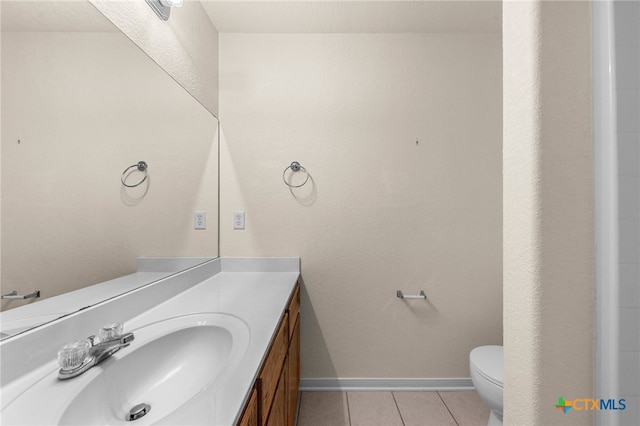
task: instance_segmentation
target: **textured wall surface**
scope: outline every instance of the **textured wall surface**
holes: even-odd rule
[[[220,34],[221,183],[221,256],[301,256],[304,282],[302,297],[302,374],[304,378],[395,377],[431,378],[469,377],[468,354],[475,345],[502,343],[501,40],[498,34],[432,35],[339,35],[260,35]],[[306,185],[291,192],[282,180],[283,171],[294,159],[306,167],[312,177]],[[402,301],[394,295],[399,288],[409,295],[425,290],[429,301]],[[232,230],[233,210],[246,210],[246,230]],[[300,175],[291,177],[293,184],[300,183]]]
[[[145,1],[89,0],[126,35],[131,39],[212,113],[218,116],[218,60],[217,43],[218,33],[206,14],[200,2],[187,0],[181,8],[174,8],[168,21],[160,20]]]
[[[547,425],[552,424],[592,424],[592,412],[574,410],[566,415],[554,407],[560,395],[568,400],[593,397],[593,287],[593,170],[591,123],[591,80],[590,5],[584,2],[505,2],[503,12],[504,93],[504,320],[505,370],[504,392],[505,424]]]

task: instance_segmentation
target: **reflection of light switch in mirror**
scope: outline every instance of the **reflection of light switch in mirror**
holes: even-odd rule
[[[206,212],[202,211],[195,211],[194,214],[194,229],[206,229]]]
[[[245,227],[245,212],[243,211],[235,211],[237,212],[233,212],[233,223],[234,229],[244,229]]]

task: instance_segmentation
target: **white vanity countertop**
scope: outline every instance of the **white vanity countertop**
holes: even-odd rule
[[[185,424],[232,425],[236,422],[245,401],[249,397],[252,386],[278,325],[299,276],[299,271],[261,272],[231,272],[225,268],[224,258],[221,272],[171,299],[167,302],[136,317],[125,324],[125,331],[173,316],[204,312],[213,312],[229,314],[239,318],[246,323],[250,330],[250,342],[240,366],[226,379],[221,388],[210,401],[211,406],[206,418],[195,412],[193,418],[180,417]],[[296,257],[296,269],[299,262]]]
[[[125,331],[132,331],[156,322],[179,316],[197,313],[220,313],[234,316],[246,324],[250,334],[248,346],[240,363],[221,379],[217,385],[207,388],[186,404],[176,417],[170,416],[160,420],[158,424],[173,424],[178,420],[181,425],[234,425],[248,397],[287,303],[299,277],[299,258],[220,258],[208,266],[198,267],[197,270],[208,271],[208,275],[203,275],[193,284],[188,283],[191,279],[181,278],[174,284],[170,281],[160,282],[134,292],[122,298],[82,312],[21,336],[16,336],[15,342],[25,339],[12,358],[20,359],[21,353],[28,354],[35,338],[28,338],[31,333],[41,338],[53,334],[52,341],[59,343],[60,338],[58,330],[77,327],[76,323],[95,323],[104,319],[104,323],[119,320],[118,314],[137,306],[142,310],[139,314],[127,317],[124,326]],[[57,364],[54,357],[47,363],[17,378],[2,389],[3,411],[25,389],[40,381],[44,374],[56,387]],[[170,294],[151,307],[144,309],[142,301],[156,298],[177,286],[180,292]],[[55,396],[49,402],[55,412],[48,419],[59,418],[59,411],[65,408],[54,401],[59,396]],[[127,351],[135,350],[136,340],[131,346],[114,355],[115,361]],[[39,350],[43,340],[35,340]],[[53,346],[49,341],[45,346]],[[147,423],[139,419],[140,424]]]

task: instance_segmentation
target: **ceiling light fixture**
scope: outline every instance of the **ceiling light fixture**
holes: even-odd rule
[[[146,0],[147,3],[157,15],[161,20],[168,21],[172,7],[181,7],[183,4],[183,0]]]

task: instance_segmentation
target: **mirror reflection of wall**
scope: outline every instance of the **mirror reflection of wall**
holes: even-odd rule
[[[3,2],[2,8],[2,294],[15,290],[24,295],[38,288],[43,299],[134,272],[138,256],[178,256],[217,257],[217,187],[217,119],[101,15],[91,4],[84,2]],[[61,4],[67,9],[72,5],[99,16],[103,23],[95,30],[66,21],[53,27],[34,27],[33,23],[48,17],[70,16],[68,12],[42,11],[37,7],[55,8]],[[119,182],[123,170],[143,159],[149,166],[149,181],[137,188],[126,188]],[[193,211],[207,211],[207,230],[193,230]],[[27,12],[40,13],[34,18],[16,18],[20,3],[27,3]],[[31,301],[3,301],[2,310],[10,309]]]

